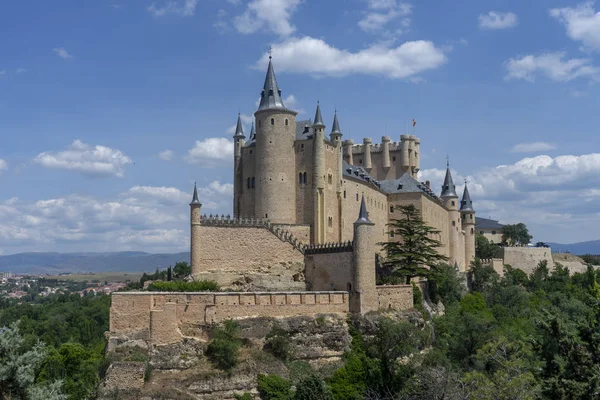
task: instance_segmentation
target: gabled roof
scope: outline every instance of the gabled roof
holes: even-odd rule
[[[343,176],[350,177],[356,179],[358,179],[371,184],[381,190],[380,182],[371,177],[369,173],[362,167],[358,166],[354,166],[350,164],[343,160],[342,161]]]
[[[396,179],[389,180],[385,180],[380,182],[382,190],[387,193],[391,194],[400,193],[423,193],[437,200],[437,197],[433,191],[424,184],[413,178],[411,174],[405,172],[400,178]]]
[[[502,229],[506,226],[504,224],[500,224],[497,220],[488,219],[479,217],[476,218],[476,223],[475,225],[476,229]]]
[[[296,140],[303,140],[310,139],[313,137],[314,131],[312,127],[313,123],[312,120],[303,120],[301,121],[297,121],[296,124]]]

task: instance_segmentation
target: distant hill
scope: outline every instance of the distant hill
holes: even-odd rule
[[[552,248],[553,252],[569,252],[573,254],[579,255],[590,254],[600,254],[600,240],[593,241],[589,241],[570,244],[563,244],[547,242],[545,243]]]
[[[84,272],[113,272],[117,271],[130,272],[153,272],[157,267],[163,269],[180,261],[189,261],[189,252],[169,254],[156,254],[128,251],[130,252],[117,252],[95,253],[91,252],[79,253],[63,253],[43,252],[21,253],[12,255],[0,256],[0,272],[26,273],[55,274],[67,272],[79,273]]]

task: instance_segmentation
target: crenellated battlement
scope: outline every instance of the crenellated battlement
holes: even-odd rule
[[[348,242],[332,243],[328,243],[305,246],[305,255],[318,254],[334,253],[347,252],[353,252],[353,241],[346,241]]]

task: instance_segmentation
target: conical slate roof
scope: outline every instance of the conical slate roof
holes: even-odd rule
[[[196,183],[194,185],[193,198],[191,204],[190,202],[190,206],[193,205],[197,205],[195,204],[201,205],[200,200],[199,202],[198,194],[197,190]]]
[[[341,132],[338,120],[337,113],[337,112],[334,113],[334,117],[331,134],[340,134],[341,136]]]
[[[286,109],[281,96],[281,91],[278,86],[272,62],[271,57],[269,57],[269,61],[268,68],[262,92],[259,106],[258,111],[264,110],[275,109]]]
[[[238,112],[238,116],[236,129],[234,137],[244,137],[243,127],[240,114]]]
[[[465,186],[462,199],[461,202],[460,211],[474,211],[472,201],[470,197],[470,196],[466,182],[465,181]]]
[[[255,140],[256,133],[255,132],[254,122],[252,122],[250,134],[250,140]]]
[[[319,103],[317,103],[317,107],[313,124],[313,126],[323,126],[324,128],[325,124],[323,122],[323,120],[321,112]]]
[[[373,223],[369,220],[364,195],[362,197],[360,209],[359,216],[355,224],[366,224],[373,225]]]
[[[458,198],[453,181],[450,170],[449,164],[447,164],[447,169],[444,181],[442,188],[442,192],[440,197],[444,198],[445,197],[453,197]]]

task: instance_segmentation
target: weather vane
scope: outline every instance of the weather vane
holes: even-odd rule
[[[269,46],[269,50],[268,51],[269,55],[269,59],[273,58],[272,57],[272,46]]]

